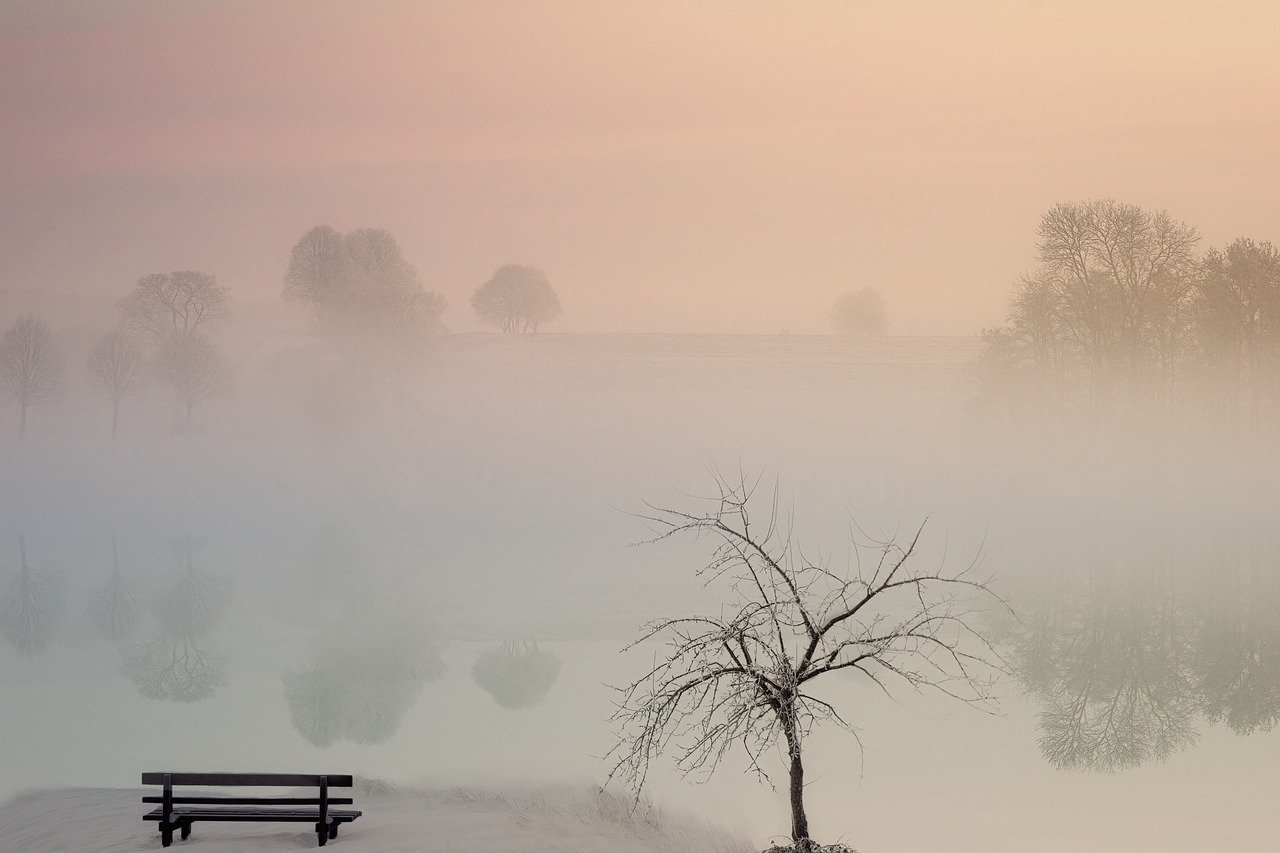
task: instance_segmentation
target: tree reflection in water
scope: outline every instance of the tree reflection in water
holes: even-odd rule
[[[111,577],[107,584],[97,592],[91,606],[91,616],[100,633],[110,642],[120,643],[136,632],[141,615],[136,582],[124,573],[120,564],[116,539],[112,536],[113,569]]]
[[[34,570],[28,565],[25,537],[19,535],[19,570],[0,589],[0,627],[6,639],[21,656],[33,657],[45,651],[51,643],[62,600],[62,589],[57,577],[47,572]]]
[[[558,656],[540,649],[536,642],[523,642],[507,641],[496,647],[487,649],[479,655],[472,669],[472,679],[494,698],[499,706],[509,710],[531,707],[544,699],[559,675],[561,662]]]
[[[1084,580],[1058,581],[1058,588],[1038,591],[1014,643],[1016,664],[1026,688],[1040,706],[1040,747],[1047,760],[1061,768],[1112,771],[1166,758],[1195,744],[1206,723],[1222,723],[1241,735],[1270,730],[1280,719],[1280,570],[1280,560],[1261,560],[1256,549],[1222,548],[1199,566],[1178,565],[1185,556],[1168,553],[1148,562],[1115,562]]]
[[[325,631],[314,640],[305,666],[287,671],[283,677],[284,694],[294,728],[311,744],[324,748],[343,740],[364,744],[385,743],[393,736],[427,682],[439,679],[445,673],[439,643],[414,619],[356,619]]]
[[[180,569],[156,597],[150,613],[154,624],[148,639],[125,650],[121,670],[135,685],[141,695],[151,699],[181,702],[194,702],[211,698],[226,679],[222,659],[209,650],[210,635],[227,610],[228,592],[226,585],[197,569],[188,546],[186,550],[185,567]]]

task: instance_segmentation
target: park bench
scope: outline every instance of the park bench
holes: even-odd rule
[[[147,772],[141,775],[142,785],[162,785],[164,790],[160,796],[143,796],[143,803],[160,804],[158,808],[144,815],[144,820],[158,821],[163,847],[171,846],[174,831],[178,830],[182,839],[189,838],[192,824],[197,821],[249,821],[314,823],[319,845],[324,846],[329,839],[336,838],[340,824],[352,821],[362,815],[359,810],[330,808],[335,805],[352,805],[352,798],[329,797],[328,788],[351,788],[352,775],[313,775],[291,774]],[[197,794],[186,796],[174,796],[174,786],[230,787],[317,787],[319,793],[314,797],[258,797]]]

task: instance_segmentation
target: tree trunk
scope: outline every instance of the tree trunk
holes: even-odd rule
[[[790,758],[789,774],[790,782],[789,788],[792,823],[792,837],[797,853],[808,853],[811,849],[808,821],[803,799],[804,791],[804,770],[802,760],[800,736],[795,726],[793,707],[784,707],[781,712],[783,717],[782,721]]]

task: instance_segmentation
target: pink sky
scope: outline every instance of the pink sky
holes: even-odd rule
[[[1200,226],[1208,245],[1243,235],[1280,241],[1280,3],[662,3],[0,2],[0,293],[123,292],[143,273],[176,267],[205,268],[247,300],[275,300],[290,244],[311,225],[385,226],[396,234],[428,285],[450,297],[453,327],[471,328],[466,295],[503,262],[533,263],[545,268],[566,304],[565,331],[820,332],[837,293],[870,284],[883,289],[901,333],[971,333],[1001,320],[1006,289],[1033,261],[1035,220],[1055,201],[1108,195],[1169,211]]]

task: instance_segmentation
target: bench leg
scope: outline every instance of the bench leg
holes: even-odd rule
[[[162,824],[160,829],[161,835],[162,847],[171,847],[173,836],[172,828],[167,824]]]
[[[191,829],[192,821],[184,821],[181,827],[181,832],[180,836],[182,840],[188,839],[191,833]]]
[[[331,840],[337,838],[339,829],[340,823],[339,821],[333,821],[330,826],[328,836]]]
[[[318,842],[318,846],[322,847],[326,845],[329,835],[329,829],[324,823],[317,823],[316,827],[316,831]]]

